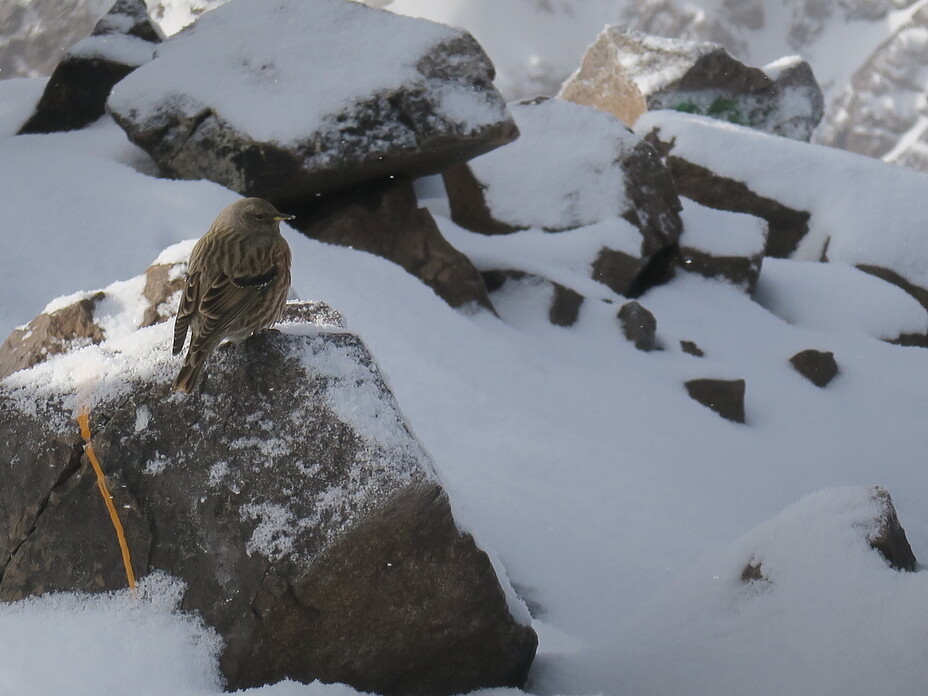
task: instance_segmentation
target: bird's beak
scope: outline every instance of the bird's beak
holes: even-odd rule
[[[295,219],[295,215],[278,215],[280,216],[275,216],[273,219],[278,222],[283,221],[289,221]]]

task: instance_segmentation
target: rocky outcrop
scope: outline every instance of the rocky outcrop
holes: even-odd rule
[[[745,412],[744,401],[746,382],[742,379],[733,380],[713,379],[694,379],[686,382],[685,387],[691,398],[714,411],[724,418],[739,423],[745,423]]]
[[[141,330],[128,344],[115,337],[13,375],[0,383],[0,435],[7,444],[1,457],[16,458],[0,491],[0,599],[11,600],[57,590],[106,591],[126,583],[116,542],[70,414],[83,404],[91,407],[94,444],[125,527],[137,576],[159,569],[186,582],[183,608],[198,612],[225,640],[220,666],[230,690],[283,680],[345,682],[360,690],[389,694],[452,694],[491,686],[522,686],[537,644],[533,630],[515,619],[490,560],[456,524],[430,458],[407,425],[377,365],[359,337],[343,331],[299,323],[218,350],[211,359],[207,381],[198,395],[185,397],[170,393],[170,376],[178,365],[169,352],[170,326],[164,323]],[[100,372],[89,376],[86,365],[97,364]]]
[[[80,129],[103,116],[107,99],[113,86],[136,68],[151,59],[157,45],[163,38],[159,28],[149,19],[143,0],[117,0],[108,13],[98,21],[89,37],[77,43],[66,53],[53,72],[34,113],[21,128],[19,134],[42,133]]]
[[[262,196],[282,206],[311,201],[316,196],[399,174],[411,178],[438,172],[513,140],[518,134],[493,83],[494,67],[476,41],[465,32],[340,0],[307,3],[295,0],[272,4],[247,0],[226,5],[201,16],[194,25],[163,44],[154,60],[121,82],[108,101],[108,110],[134,143],[146,150],[165,173],[178,178],[208,178],[245,195]],[[330,61],[335,53],[352,54],[352,60]]]
[[[599,108],[613,114],[630,126],[647,110],[670,109],[709,116],[807,142],[824,114],[824,97],[808,63],[798,58],[785,59],[762,69],[747,66],[734,58],[721,45],[663,38],[628,32],[620,27],[610,26],[605,28],[584,56],[581,67],[563,86],[558,97]]]
[[[501,234],[532,228],[555,233],[601,224],[614,231],[591,262],[592,276],[620,294],[632,296],[664,278],[681,231],[680,204],[671,177],[652,148],[610,116],[592,108],[557,100],[540,99],[509,105],[521,134],[517,142],[447,171],[443,174],[453,220],[462,227],[485,234]]]

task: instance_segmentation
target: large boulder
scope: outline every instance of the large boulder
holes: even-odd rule
[[[117,0],[108,13],[98,21],[89,37],[77,43],[66,53],[53,72],[34,113],[19,130],[19,134],[75,130],[83,127],[104,115],[106,100],[113,86],[136,68],[150,60],[158,43],[163,39],[160,29],[149,19],[145,3],[141,0]]]
[[[171,393],[169,382],[179,363],[170,353],[170,323],[129,331],[10,375],[0,383],[0,434],[6,444],[0,464],[8,473],[0,494],[0,598],[7,601],[58,590],[105,591],[125,585],[120,552],[72,417],[83,405],[90,408],[94,444],[123,522],[136,576],[159,570],[185,581],[184,609],[198,612],[225,640],[220,667],[230,690],[288,679],[347,683],[360,690],[389,694],[453,694],[485,687],[524,685],[537,641],[522,604],[503,588],[490,560],[456,524],[433,463],[403,417],[381,371],[359,337],[331,325],[332,314],[313,306],[291,309],[297,321],[243,343],[221,347],[212,355],[202,390],[192,397]],[[321,326],[299,319],[323,315]]]
[[[665,158],[681,194],[711,208],[748,213],[766,219],[769,225],[767,255],[783,256],[798,260],[835,262],[851,265],[899,286],[928,309],[928,267],[919,260],[928,257],[928,237],[924,233],[924,221],[928,211],[924,194],[926,183],[925,175],[851,153],[777,137],[698,116],[665,111],[645,113],[636,124],[636,131],[655,145]]]
[[[512,140],[518,134],[493,83],[494,67],[476,41],[463,31],[342,0],[278,0],[236,0],[202,15],[193,26],[162,44],[153,61],[121,82],[109,97],[108,109],[132,141],[149,153],[165,173],[178,178],[208,178],[243,194],[264,197],[282,205],[345,189],[362,182],[401,174],[411,178],[438,172]],[[352,57],[348,60],[331,60],[337,55]]]
[[[502,234],[531,229],[554,233],[593,228],[603,241],[589,258],[592,276],[622,295],[639,294],[649,275],[660,280],[662,272],[652,273],[656,265],[668,266],[681,231],[680,203],[670,176],[654,149],[612,116],[595,109],[559,100],[538,99],[509,105],[522,136],[516,142],[444,172],[452,219],[464,228],[485,234]]]
[[[800,58],[783,59],[761,69],[748,66],[732,57],[721,45],[658,37],[628,32],[618,26],[607,26],[586,52],[581,66],[562,87],[558,97],[609,111],[630,126],[647,110],[671,109],[701,114],[807,142],[824,114],[824,97],[808,63]]]

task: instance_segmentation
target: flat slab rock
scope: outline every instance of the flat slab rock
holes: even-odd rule
[[[7,475],[0,492],[0,599],[9,600],[56,590],[101,591],[123,587],[125,579],[113,531],[99,498],[72,416],[80,404],[90,405],[94,442],[126,529],[137,576],[160,569],[188,584],[182,607],[199,612],[225,641],[220,665],[230,690],[290,679],[347,683],[360,690],[389,694],[453,694],[491,686],[522,686],[538,642],[524,612],[517,621],[490,560],[456,524],[430,458],[409,428],[375,361],[357,335],[299,322],[282,326],[283,331],[220,347],[210,360],[203,390],[186,398],[168,391],[179,361],[169,354],[170,324],[163,323],[84,348],[11,375],[0,383],[0,436],[6,444],[0,462]]]
[[[167,174],[180,178],[207,178],[248,196],[261,196],[282,204],[348,188],[360,182],[401,174],[411,178],[436,173],[513,140],[518,133],[494,85],[494,67],[477,42],[466,32],[342,0],[235,0],[202,15],[194,25],[161,44],[153,61],[121,82],[110,96],[107,108],[132,141],[147,151]]]

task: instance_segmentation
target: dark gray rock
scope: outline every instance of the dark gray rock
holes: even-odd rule
[[[808,349],[799,352],[790,358],[790,362],[794,369],[814,384],[821,388],[826,386],[839,374],[839,369],[832,352],[813,349]]]
[[[713,410],[725,419],[740,423],[745,423],[745,413],[744,400],[746,383],[743,379],[733,380],[709,379],[694,379],[686,382],[685,386],[691,398]]]
[[[307,208],[292,206],[287,210],[296,214],[296,218],[291,224],[308,236],[326,242],[349,247],[381,256],[399,265],[420,279],[453,308],[473,303],[493,310],[483,279],[468,258],[456,249],[444,238],[428,210],[419,207],[411,181],[397,178],[339,197],[330,197]]]
[[[120,83],[108,101],[108,109],[133,142],[149,153],[165,174],[181,179],[209,178],[244,195],[266,197],[282,207],[395,174],[412,178],[437,173],[508,142],[518,134],[493,83],[494,67],[477,42],[467,32],[339,0],[287,0],[286,5],[230,3],[202,15],[193,26],[164,42],[153,61]],[[375,29],[380,37],[377,60],[390,69],[373,72],[364,60],[333,62],[309,58],[315,45],[331,45],[337,36],[345,56],[369,49],[369,37]],[[211,80],[232,85],[220,100],[209,91]],[[370,75],[383,73],[383,84],[373,84]],[[294,119],[294,109],[307,111],[306,119]],[[344,99],[332,101],[333,88],[344,93]],[[417,41],[404,41],[414,27]],[[262,119],[242,116],[258,110]]]
[[[576,323],[584,298],[581,294],[572,289],[554,282],[554,295],[551,306],[549,310],[549,319],[553,325],[568,327]]]
[[[705,353],[695,342],[688,340],[681,340],[680,343],[681,350],[686,353],[698,357],[704,357]]]
[[[625,336],[639,351],[651,351],[660,349],[656,336],[657,323],[653,314],[636,301],[631,301],[622,305],[617,314],[620,325]]]
[[[67,52],[54,70],[34,113],[19,130],[19,134],[65,131],[80,129],[98,119],[105,113],[105,103],[114,85],[140,65],[150,60],[157,44],[163,39],[161,32],[149,18],[144,0],[117,0],[106,16],[98,21],[90,37],[78,43]]]
[[[177,366],[168,349],[170,326],[143,329],[163,334],[164,350],[130,357],[138,364],[106,371],[106,386],[91,405],[93,437],[124,525],[138,576],[159,569],[186,582],[183,608],[198,612],[225,640],[220,665],[230,691],[287,679],[344,682],[360,690],[389,694],[453,694],[486,687],[523,685],[538,642],[532,630],[514,619],[489,558],[456,525],[429,456],[412,434],[374,360],[357,335],[298,325],[217,349],[201,392],[187,397],[170,393],[170,377]],[[6,444],[0,462],[7,475],[0,492],[0,596],[5,601],[56,590],[103,591],[125,586],[117,545],[70,414],[77,405],[71,384],[37,389],[30,370],[0,382],[0,436]]]

